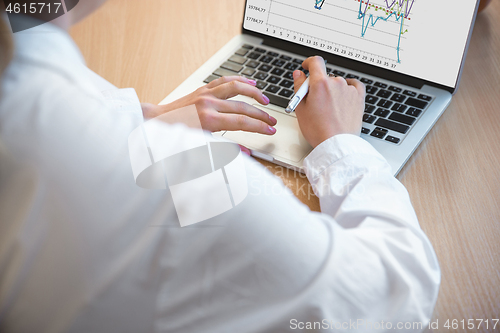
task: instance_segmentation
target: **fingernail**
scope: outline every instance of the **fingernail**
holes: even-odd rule
[[[269,120],[270,118],[271,123],[276,124],[277,122],[277,120],[273,117],[269,115]]]
[[[268,128],[270,133],[273,134],[277,133],[276,132],[276,129],[274,127],[270,126]]]
[[[256,86],[256,81],[254,80],[250,80],[249,78],[248,82],[250,85],[255,86]]]
[[[266,95],[262,95],[264,100],[266,104],[269,104],[270,100]]]
[[[300,72],[301,71],[297,70],[293,72],[293,78],[296,79],[299,77],[300,73]]]
[[[241,145],[239,145],[240,148],[243,153],[249,155],[247,156],[251,156],[251,151],[247,148]]]

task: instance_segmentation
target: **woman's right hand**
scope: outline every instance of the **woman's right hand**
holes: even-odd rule
[[[309,93],[298,106],[296,109],[296,114],[300,128],[306,140],[314,147],[326,140],[338,134],[350,134],[359,135],[360,133],[365,102],[365,85],[356,79],[345,79],[341,77],[329,77],[326,72],[325,61],[320,57],[312,57],[305,60],[302,65],[304,69],[309,70],[310,74],[310,82]],[[294,71],[295,91],[300,87],[307,77],[301,70]]]

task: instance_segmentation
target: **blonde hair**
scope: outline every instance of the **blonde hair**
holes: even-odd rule
[[[5,10],[3,2],[0,6],[0,77],[3,72],[8,65],[12,58],[14,48],[11,30],[9,28],[5,20],[1,17]]]

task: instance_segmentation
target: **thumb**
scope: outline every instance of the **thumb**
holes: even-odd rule
[[[297,92],[300,87],[305,81],[307,78],[306,74],[303,72],[299,70],[297,70],[293,72],[294,84],[294,89],[295,93]]]

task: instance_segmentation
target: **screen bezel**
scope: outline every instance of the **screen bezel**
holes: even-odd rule
[[[293,53],[304,56],[317,55],[322,56],[329,63],[360,72],[373,76],[403,84],[420,89],[425,85],[431,86],[448,91],[453,94],[457,91],[461,77],[469,45],[479,6],[480,0],[476,0],[475,11],[471,23],[465,48],[456,81],[455,86],[451,87],[409,75],[400,73],[372,65],[347,58],[313,48],[305,46],[292,42],[273,37],[260,33],[245,29],[244,24],[246,15],[248,0],[246,0],[242,26],[242,33],[257,37],[263,39],[263,45],[274,47]]]

